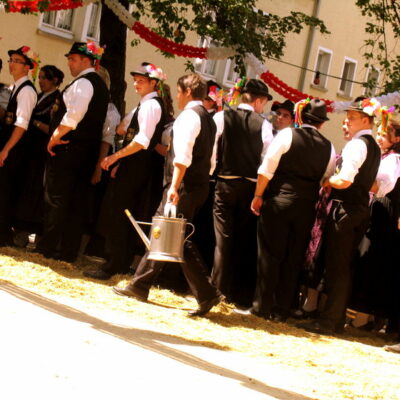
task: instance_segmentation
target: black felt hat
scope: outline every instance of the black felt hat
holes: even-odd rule
[[[242,95],[244,93],[249,93],[251,94],[263,96],[268,98],[268,100],[272,100],[272,96],[269,93],[268,87],[263,81],[256,79],[249,79],[241,91]]]
[[[293,102],[289,100],[285,100],[283,103],[275,102],[272,104],[271,111],[276,111],[279,109],[284,109],[290,112],[293,117],[294,117],[294,104]]]
[[[68,53],[65,54],[65,58],[72,54],[77,54],[88,57],[89,58],[94,60],[98,58],[95,54],[88,50],[87,45],[87,43],[83,42],[74,42],[71,48]]]
[[[302,112],[302,118],[307,117],[307,118],[317,122],[324,122],[330,120],[327,116],[327,109],[326,104],[323,100],[319,99],[312,99],[304,108]]]
[[[23,46],[15,50],[10,50],[9,49],[8,54],[10,57],[14,54],[16,54],[22,56],[25,60],[26,64],[28,65],[30,69],[34,69],[34,65],[33,61],[27,54],[30,49],[28,46]]]

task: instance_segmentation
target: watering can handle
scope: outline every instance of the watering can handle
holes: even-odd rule
[[[192,230],[191,234],[190,232],[189,235],[185,238],[185,242],[187,240],[194,234],[195,230],[195,226],[191,223],[187,223],[187,225],[191,226]]]
[[[167,217],[176,218],[176,206],[169,202],[167,202],[164,207],[164,217]]]

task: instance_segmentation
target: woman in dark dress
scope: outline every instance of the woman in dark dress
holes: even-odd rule
[[[27,147],[29,150],[26,160],[26,173],[24,177],[23,188],[17,207],[15,227],[17,231],[15,238],[16,245],[23,246],[28,243],[28,234],[34,233],[39,235],[42,230],[43,213],[44,205],[43,179],[46,160],[48,156],[47,149],[47,145],[49,138],[49,124],[53,107],[56,107],[56,100],[60,94],[58,88],[62,82],[64,77],[64,73],[56,67],[51,65],[47,65],[42,67],[39,73],[39,84],[41,91],[39,95],[37,104],[33,112],[31,122],[27,134]]]
[[[399,224],[400,212],[400,124],[396,122],[389,122],[387,129],[378,132],[377,142],[383,152],[374,190],[377,192],[371,204],[371,215],[370,226],[366,234],[366,238],[369,242],[369,246],[365,248],[356,265],[354,284],[351,308],[363,315],[358,315],[356,327],[360,324],[357,323],[364,315],[364,322],[368,322],[368,315],[386,319],[397,325],[400,317],[399,302],[398,296],[400,285],[398,250],[400,243],[400,228]]]

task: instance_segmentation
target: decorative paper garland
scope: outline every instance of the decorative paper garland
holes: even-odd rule
[[[34,12],[53,11],[71,9],[83,6],[85,2],[81,0],[33,0],[27,1],[7,1],[4,5],[7,12],[29,12],[36,13]]]

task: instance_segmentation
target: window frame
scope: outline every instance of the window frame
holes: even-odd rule
[[[314,71],[318,71],[324,76],[325,82],[324,80],[324,85],[318,84],[319,85],[314,84],[314,81],[316,72],[313,72],[311,79],[311,86],[316,89],[323,90],[327,90],[328,83],[329,77],[328,75],[330,72],[333,56],[333,51],[330,49],[320,46],[318,46],[314,67]],[[328,66],[326,71],[320,71],[318,68],[318,63],[319,57],[321,53],[327,54],[329,55],[329,59]]]
[[[354,82],[346,82],[346,86],[349,83],[350,87],[348,92],[343,90],[341,90],[342,81],[344,77],[343,75],[345,70],[346,64],[350,63],[354,65],[354,69],[353,76],[351,77],[345,77],[345,79],[354,81],[355,79],[357,69],[358,61],[350,57],[346,56],[345,55],[342,67],[341,77],[338,88],[338,92],[337,93],[339,96],[351,98],[354,84]]]
[[[372,69],[378,73],[376,81],[375,86],[373,89],[373,94],[369,93],[368,94],[368,90],[372,90],[367,87],[364,88],[364,95],[368,97],[374,97],[378,88],[381,72],[379,69],[372,65],[371,65],[367,68],[365,78],[365,82],[368,82],[369,74]]]

